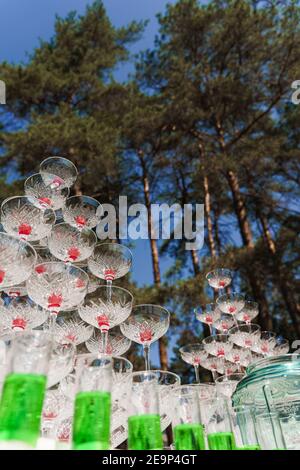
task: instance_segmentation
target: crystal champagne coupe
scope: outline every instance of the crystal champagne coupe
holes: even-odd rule
[[[25,196],[14,196],[3,201],[1,205],[1,221],[4,228],[7,233],[14,236],[18,236],[21,240],[36,241],[48,236],[56,220],[55,213],[50,207],[42,207],[38,200],[34,198]]]
[[[75,404],[73,424],[73,449],[78,450],[108,450],[110,446],[110,430],[111,408],[112,372],[112,359],[107,356],[102,356],[83,367],[79,378],[78,389],[75,400]]]
[[[232,293],[230,294],[224,294],[217,298],[216,302],[219,308],[223,313],[233,315],[236,321],[236,316],[243,308],[245,304],[245,300],[243,295],[238,293]]]
[[[233,327],[235,325],[235,321],[232,315],[230,315],[222,314],[217,320],[213,322],[212,327],[214,328],[222,334],[228,334],[229,329]]]
[[[217,378],[215,382],[216,384],[216,388],[218,396],[222,396],[229,399],[232,395],[234,392],[236,388],[238,383],[242,380],[245,375],[246,374],[240,373],[233,373],[235,374],[224,375],[220,377]]]
[[[47,262],[36,265],[34,271],[26,283],[29,297],[37,304],[50,312],[50,318],[51,328],[54,327],[57,314],[62,311],[75,307],[81,303],[86,295],[88,283],[88,275],[82,270],[71,265],[67,265],[62,262]]]
[[[51,190],[61,190],[64,188],[70,188],[75,182],[77,178],[78,174],[77,170],[74,164],[69,160],[65,158],[57,156],[53,156],[45,159],[41,162],[40,167],[40,173],[46,186],[51,188]]]
[[[137,372],[132,374],[132,389],[131,393],[128,423],[128,450],[163,450],[163,443],[160,425],[159,405],[158,384],[157,375],[149,371]]]
[[[36,262],[37,255],[34,249],[30,244],[20,240],[20,241],[14,237],[0,232],[0,287],[1,289],[18,285],[24,282],[31,274],[31,272]]]
[[[27,296],[21,296],[23,297],[9,298],[5,302],[0,308],[0,325],[4,328],[13,332],[21,332],[35,328],[41,325],[46,321],[48,316],[47,311],[37,305]]]
[[[103,213],[103,209],[100,203],[96,199],[86,196],[72,196],[66,200],[66,203],[62,210],[63,217],[66,223],[80,230],[89,228],[90,229],[94,228],[100,221]]]
[[[126,320],[132,311],[133,298],[130,292],[120,287],[102,285],[96,291],[86,296],[84,304],[80,306],[78,310],[81,317],[84,321],[99,329],[101,334],[101,347],[99,344],[99,350],[107,352],[108,331]]]
[[[212,326],[215,322],[219,320],[221,316],[221,312],[214,303],[210,303],[212,304],[206,304],[203,308],[199,307],[194,310],[197,320],[209,326],[210,334],[212,334]]]
[[[132,262],[132,253],[128,248],[122,245],[114,243],[101,243],[96,246],[92,255],[88,261],[88,266],[91,273],[95,276],[106,281],[109,285],[113,281],[127,274],[130,269]]]
[[[39,331],[32,331],[32,332],[21,335],[12,342],[9,367],[3,387],[2,396],[0,406],[0,441],[16,441],[30,447],[35,447],[39,435],[41,416],[45,392],[50,353],[51,351],[51,339],[47,333]]]
[[[198,392],[193,386],[184,386],[176,387],[171,393],[171,397],[172,407],[174,410],[172,422],[174,435],[175,449],[178,450],[205,450],[205,438],[204,429],[201,423]]]
[[[121,332],[132,341],[142,345],[145,359],[145,369],[150,371],[150,348],[151,344],[163,336],[168,330],[170,322],[170,315],[167,309],[157,305],[146,304],[144,305],[138,305],[133,308],[132,313],[120,326]]]
[[[62,261],[72,263],[76,262],[77,263],[89,258],[92,254],[97,242],[97,238],[95,234],[92,230],[86,228],[82,230],[80,230],[65,223],[61,223],[54,226],[48,238],[48,246],[52,255]]]
[[[252,323],[252,320],[258,316],[259,312],[259,307],[257,303],[252,301],[245,301],[244,307],[236,315],[236,319],[239,321],[244,322],[248,324]]]
[[[54,210],[58,210],[62,208],[65,204],[65,202],[69,194],[69,188],[65,187],[61,189],[59,188],[53,189],[48,185],[46,185],[41,174],[37,173],[38,174],[34,174],[25,180],[24,187],[26,196],[35,198],[38,200],[42,207],[50,207]]]
[[[260,333],[260,337],[255,343],[252,348],[254,352],[256,352],[265,356],[271,356],[276,345],[276,334],[273,332],[267,331],[263,331]]]
[[[131,345],[131,341],[121,333],[119,327],[116,327],[108,331],[107,341],[107,345],[105,353],[106,354],[113,356],[121,356],[126,353],[129,349]],[[101,331],[99,335],[96,331],[95,334],[85,343],[87,348],[90,352],[95,354],[99,353],[104,353],[102,349]],[[98,348],[100,343],[100,349]]]
[[[228,332],[229,336],[229,340],[239,347],[253,349],[255,344],[257,344],[260,338],[260,332],[261,330],[259,325],[253,324],[244,324],[246,325],[241,325],[233,327]]]
[[[57,342],[64,344],[70,342],[77,346],[82,343],[89,340],[93,334],[94,330],[93,326],[88,324],[83,321],[79,315],[77,310],[72,310],[74,311],[61,312],[56,319],[56,322],[53,329],[53,333],[55,338]]]
[[[228,269],[222,268],[209,272],[206,276],[206,278],[209,284],[214,290],[218,291],[224,289],[231,284],[232,280],[232,272]]]
[[[229,354],[233,347],[233,345],[229,340],[229,336],[227,335],[213,335],[215,336],[210,336],[204,339],[203,339],[202,343],[204,347],[208,354],[219,357],[223,358],[227,358]]]
[[[205,349],[203,344],[199,343],[195,343],[193,344],[189,344],[179,349],[179,352],[183,361],[193,366],[195,371],[196,382],[200,384],[199,367],[208,357],[208,353]]]

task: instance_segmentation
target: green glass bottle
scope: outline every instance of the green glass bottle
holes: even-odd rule
[[[156,414],[147,414],[143,415],[137,415],[129,417],[128,422],[128,450],[163,450],[163,444],[162,435],[160,427],[160,416]]]
[[[12,373],[7,376],[4,382],[0,407],[0,440],[14,440],[24,442],[34,447],[39,436],[41,416],[45,392],[46,382],[46,378],[44,375],[32,374]]]
[[[229,432],[220,432],[218,433],[212,433],[207,435],[208,444],[210,450],[235,450],[235,442],[233,433]]]
[[[99,391],[90,391],[86,392],[81,392],[76,395],[74,416],[73,433],[73,449],[78,450],[107,450],[110,446],[110,425],[111,403],[111,395],[109,392]]]
[[[200,424],[180,424],[174,427],[174,434],[175,450],[205,450],[205,442],[203,426]]]

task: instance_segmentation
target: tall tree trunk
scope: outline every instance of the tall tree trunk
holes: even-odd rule
[[[195,276],[197,276],[200,272],[199,263],[199,259],[197,251],[194,249],[190,250],[191,256],[194,272]]]
[[[215,261],[217,257],[216,247],[214,239],[213,230],[213,224],[211,214],[211,198],[209,186],[209,181],[207,176],[205,172],[204,164],[205,160],[205,152],[203,143],[199,141],[199,148],[200,164],[203,171],[203,179],[204,201],[204,207],[205,215],[207,223],[207,231],[208,243],[211,256],[213,261]]]
[[[295,299],[292,291],[289,286],[288,280],[282,271],[280,266],[276,266],[276,273],[274,277],[275,284],[277,285],[280,292],[285,303],[287,310],[288,311],[297,335],[300,336],[300,306]],[[275,243],[273,239],[266,219],[258,208],[258,216],[261,223],[265,241],[272,260],[276,260],[277,251]]]
[[[238,177],[230,168],[226,173],[226,177],[232,194],[234,209],[238,222],[243,244],[247,249],[250,261],[254,255],[254,244],[252,232],[248,217],[246,208],[240,189]],[[259,319],[260,317],[260,323],[263,329],[270,330],[272,329],[272,319],[269,312],[268,303],[263,291],[261,283],[256,271],[250,263],[246,268],[249,281],[254,297],[259,304],[260,310]],[[225,143],[223,130],[220,122],[216,121],[216,127],[220,149],[227,162],[228,159]]]
[[[154,231],[152,221],[151,206],[151,202],[150,187],[148,175],[143,153],[139,150],[138,155],[142,170],[142,176],[144,196],[145,204],[147,209],[148,217],[148,232],[150,236],[150,246],[152,259],[153,275],[155,285],[159,288],[161,283],[161,279],[159,261],[159,254],[157,242],[154,238]],[[166,338],[163,337],[159,339],[159,353],[161,368],[163,370],[168,370],[168,356],[167,349]]]

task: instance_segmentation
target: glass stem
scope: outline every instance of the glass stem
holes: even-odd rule
[[[102,354],[106,354],[107,348],[108,335],[108,331],[107,330],[105,331],[101,331],[101,344]]]
[[[108,280],[106,281],[107,285],[107,294],[108,300],[111,300],[112,288],[112,281],[110,280]]]
[[[143,352],[145,363],[145,370],[148,371],[150,370],[150,346],[145,344],[144,346],[143,344]]]
[[[51,311],[49,316],[48,323],[48,328],[51,334],[54,330],[55,324],[56,322],[57,312],[55,312]]]
[[[213,382],[215,382],[217,378],[218,375],[217,372],[212,370],[212,372],[211,370]]]
[[[198,383],[200,383],[199,367],[199,366],[200,365],[194,365],[195,375],[197,384]]]

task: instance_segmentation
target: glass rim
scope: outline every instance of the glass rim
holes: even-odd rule
[[[141,307],[154,307],[158,309],[162,312],[166,313],[169,319],[171,318],[171,315],[168,309],[159,305],[153,304],[138,304],[133,307],[131,315],[132,317],[134,314],[134,310]]]
[[[125,362],[124,363],[129,365],[131,370],[132,371],[127,371],[132,373],[133,367],[133,363],[126,358],[122,356],[108,356],[114,361],[115,359],[121,362]]]
[[[216,379],[216,383],[220,384],[221,383],[228,382],[226,381],[230,382],[230,378],[228,381],[228,377],[239,376],[241,376],[241,381],[245,376],[246,374],[239,372],[235,372],[237,373],[227,374],[229,375],[224,374],[217,378]]]
[[[158,372],[163,374],[164,376],[164,374],[168,376],[172,376],[176,378],[177,380],[177,377],[180,381],[181,383],[181,379],[179,375],[173,372],[167,371],[160,369],[151,369],[148,371],[154,373]]]
[[[212,270],[207,273],[205,277],[206,277],[207,281],[208,280],[208,276],[218,271],[228,272],[231,276],[231,279],[233,275],[233,271],[231,269],[227,268],[216,268]]]
[[[111,286],[106,284],[102,284],[98,286],[97,287],[93,292],[92,292],[86,295],[85,301],[87,300],[88,302],[90,295],[91,297],[99,290],[105,289],[107,290],[108,288],[113,291],[115,288],[115,290],[120,292],[121,291],[125,292],[130,295],[133,304],[133,302],[134,298],[130,291],[122,287],[112,284]],[[80,269],[82,268],[77,268]],[[120,325],[115,325],[118,326]]]
[[[92,232],[95,239],[95,247],[98,239],[96,234],[91,228],[87,227],[85,227],[79,230],[78,228],[69,224],[65,222],[60,222],[57,224],[53,225],[53,226],[50,233],[47,237],[48,240],[51,237],[52,231],[56,229],[56,227],[58,227],[62,226],[62,225],[74,230],[77,230],[79,234],[86,232]],[[47,246],[43,248],[50,248]]]
[[[77,271],[79,271],[84,274],[84,275],[87,279],[88,282],[89,280],[89,278],[87,273],[82,268],[72,265],[74,264],[69,265],[62,261],[58,261],[60,260],[56,261],[49,261],[38,263],[35,264],[35,267],[43,265],[56,265],[58,264],[65,268],[65,270],[69,269],[73,269]]]
[[[113,246],[122,247],[123,252],[124,251],[127,251],[129,253],[130,257],[131,264],[132,264],[133,256],[132,251],[125,245],[123,245],[119,243],[106,242],[102,243],[100,242],[96,244],[95,249],[99,248],[101,246],[108,246],[106,245]]]
[[[154,379],[155,379],[156,384],[158,385],[158,380],[157,375],[150,371],[149,371],[143,370],[145,371],[137,371],[132,373],[133,384],[140,384],[146,383],[146,381],[136,382],[134,383],[134,378],[137,377],[151,377]]]
[[[30,196],[25,194],[23,195],[18,195],[9,197],[3,200],[1,204],[1,213],[3,213],[3,206],[8,202],[14,199],[28,199],[30,203],[30,200],[37,201],[39,201],[39,199],[33,196]],[[56,217],[55,210],[53,209],[48,205],[43,209],[38,207],[32,203],[34,207],[38,208],[43,212],[47,211],[47,210],[52,212],[54,217],[54,222],[56,221]]]
[[[237,333],[240,329],[242,332],[244,328],[245,330],[249,329],[251,330],[253,326],[255,327],[254,329],[255,333],[257,331],[261,331],[261,329],[260,325],[252,323],[248,323],[250,324],[239,324],[241,325],[231,327],[228,331],[228,335],[230,335],[233,333],[229,333],[235,329],[235,330]]]
[[[206,341],[209,340],[213,340],[215,338],[220,338],[220,342],[221,340],[222,342],[221,337],[223,337],[228,340],[229,339],[229,335],[224,333],[225,334],[220,334],[212,335],[205,337],[202,341],[202,343],[206,344],[210,342],[211,341]],[[229,341],[225,341],[223,342],[227,342]]]
[[[68,164],[69,165],[75,169],[76,175],[77,177],[79,174],[78,170],[75,164],[69,159],[65,157],[57,156],[51,156],[49,157],[48,157],[41,162],[39,166],[40,170],[42,169],[42,165],[49,161],[50,160],[62,160],[67,162]],[[42,171],[44,171],[43,169]]]
[[[29,180],[32,178],[39,176],[43,182],[43,178],[41,174],[42,173],[36,172],[38,173],[34,173],[26,178],[24,182],[24,189],[26,189],[26,186]],[[61,189],[62,190],[56,189],[52,192],[67,191],[68,194],[66,196],[67,199],[70,193],[70,188],[66,186]],[[49,187],[50,191],[52,190]],[[52,175],[55,176],[57,175]],[[33,197],[32,195],[31,197]]]

